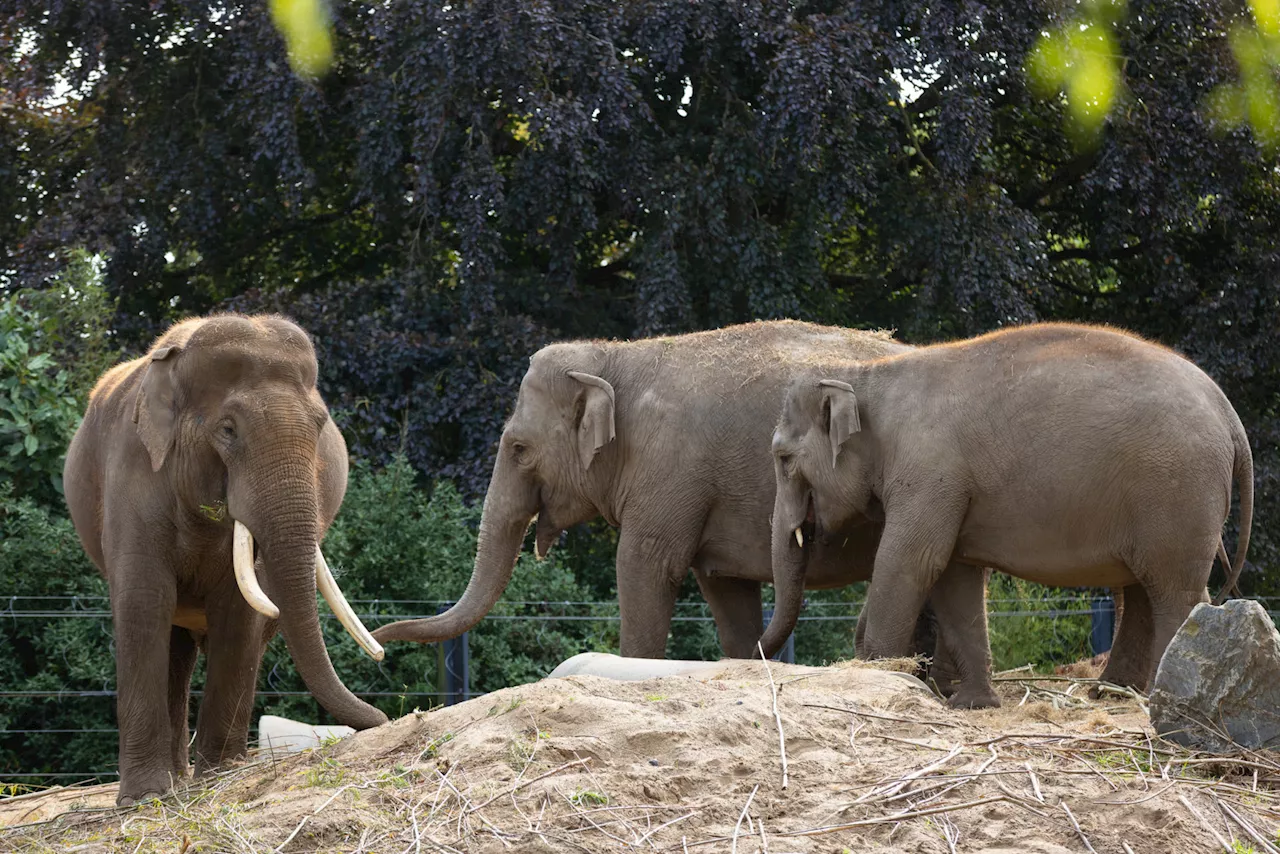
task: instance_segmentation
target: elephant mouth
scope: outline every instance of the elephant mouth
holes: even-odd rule
[[[806,512],[802,522],[793,530],[793,537],[797,547],[804,550],[806,543],[813,543],[820,534],[816,518],[816,512],[812,491],[806,497]]]
[[[554,523],[546,512],[545,508],[541,508],[535,519],[535,558],[540,561],[546,558],[553,546],[558,540],[564,529]]]
[[[278,619],[280,615],[279,609],[263,591],[257,579],[255,567],[255,549],[253,536],[245,525],[238,520],[234,522],[233,545],[233,568],[238,588],[251,607],[269,619]],[[343,626],[358,644],[376,661],[384,660],[384,650],[358,618],[343,594],[329,568],[317,543],[315,551],[315,567],[317,587]]]

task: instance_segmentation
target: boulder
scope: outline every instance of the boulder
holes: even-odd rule
[[[1191,748],[1216,753],[1229,753],[1244,748],[1280,748],[1280,636],[1266,610],[1254,600],[1236,599],[1218,607],[1205,603],[1197,605],[1174,637],[1160,661],[1149,704],[1152,724],[1162,737]]]

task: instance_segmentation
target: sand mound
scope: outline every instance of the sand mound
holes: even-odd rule
[[[855,665],[818,668],[728,661],[718,672],[629,682],[577,675],[506,689],[460,705],[412,715],[316,751],[246,765],[160,801],[123,811],[113,808],[114,786],[59,791],[0,802],[0,850],[150,851],[526,852],[644,850],[986,852],[1123,852],[1212,851],[1235,838],[1264,850],[1249,834],[1274,842],[1280,809],[1280,766],[1270,754],[1229,762],[1197,758],[1153,738],[1139,697],[1084,701],[1082,681],[1001,681],[1005,708],[979,712],[952,712],[904,674]],[[777,691],[789,775],[785,790],[770,674]]]

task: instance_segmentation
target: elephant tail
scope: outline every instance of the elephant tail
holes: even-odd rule
[[[1234,456],[1233,475],[1239,495],[1239,532],[1234,561],[1228,564],[1225,543],[1219,539],[1219,559],[1223,562],[1226,579],[1213,604],[1220,605],[1236,587],[1244,564],[1249,542],[1252,522],[1254,489],[1252,456],[1247,437],[1237,415],[1233,432]]]

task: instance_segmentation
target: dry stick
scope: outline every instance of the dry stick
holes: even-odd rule
[[[1169,781],[1168,785],[1157,790],[1152,791],[1143,797],[1133,800],[1092,799],[1091,803],[1110,806],[1126,806],[1140,804],[1154,799],[1168,792],[1175,787],[1181,781]]]
[[[880,739],[909,745],[920,748],[938,751],[948,751],[950,747],[942,747],[918,741],[880,734],[872,734],[872,737]]]
[[[1114,791],[1119,791],[1119,787],[1103,774],[1098,769],[1091,765],[1079,756],[1073,756],[1071,757],[1081,764],[1087,769],[1085,773],[1091,773],[1097,776],[1107,784]],[[1070,773],[1065,770],[1059,770],[1059,773]]]
[[[641,810],[684,810],[688,809],[699,810],[705,807],[707,803],[681,804],[648,804],[626,805],[614,805],[595,807],[590,809],[575,811],[579,814],[599,812],[607,812]]]
[[[659,831],[667,827],[687,819],[697,814],[697,810],[693,811],[666,822],[650,830],[640,837],[635,844],[636,847],[645,842],[652,836]]]
[[[352,788],[356,784],[348,784],[341,787],[312,813],[303,817],[294,829],[282,843],[273,850],[273,854],[279,854],[297,835],[308,820],[318,814],[348,789]]]
[[[1060,804],[1080,838],[1086,849],[1092,854],[1096,854],[1096,852],[1074,816],[1065,800],[1060,802]]]
[[[1028,798],[1006,786],[998,779],[993,781],[997,788],[1004,792],[1008,802],[1022,806],[1029,811],[1041,817],[1047,817],[1048,814],[1037,809],[1033,806],[1036,802]]]
[[[1264,763],[1260,763],[1237,757],[1188,757],[1186,758],[1175,758],[1171,760],[1170,764],[1176,763],[1182,766],[1209,764],[1235,765],[1271,771],[1276,770],[1275,766]]]
[[[732,845],[731,854],[736,854],[738,839],[742,822],[757,791],[758,791],[760,784],[756,784],[746,802],[735,826],[735,830],[732,839]]]
[[[760,831],[762,850],[761,854],[769,854],[767,840],[764,823],[762,818],[757,819]]]
[[[807,830],[787,832],[779,834],[785,836],[818,836],[853,828],[880,824],[901,822],[909,819],[956,811],[1002,801],[1011,801],[1004,794],[982,798],[972,801],[910,812],[898,813],[893,815],[866,819]]]
[[[950,854],[958,854],[956,844],[959,840],[960,834],[954,823],[949,818],[945,817],[939,820],[945,842],[946,841]]]
[[[439,802],[447,781],[448,776],[456,766],[452,765],[445,772],[441,772],[438,767],[435,769],[437,774],[440,775],[440,782],[437,788],[435,796],[433,800],[431,810],[427,817],[429,823],[435,816],[439,808]]]
[[[778,732],[782,773],[782,783],[781,787],[785,790],[788,786],[788,772],[785,745],[785,737],[779,712],[776,686],[772,677],[767,658],[764,655],[762,647],[758,640],[757,646],[769,680],[771,688],[773,707],[773,713]]]
[[[1000,771],[987,772],[987,768],[999,759],[998,754],[994,747],[989,747],[992,756],[985,761],[976,771],[959,777],[954,782],[943,786],[936,792],[915,803],[913,807],[918,808],[940,797],[950,791],[972,780],[987,776],[1020,772]],[[885,803],[889,803],[900,798],[910,796],[912,792],[905,792],[886,799]],[[935,779],[946,779],[945,775],[938,775]]]
[[[984,746],[1002,741],[1013,739],[1043,739],[1047,742],[1064,741],[1084,742],[1123,749],[1132,749],[1132,743],[1105,738],[1073,734],[1059,733],[1006,733],[999,736],[970,744],[969,746]],[[1155,752],[1173,755],[1175,751],[1168,749],[1160,749]],[[1249,764],[1244,760],[1237,760],[1233,758],[1229,763],[1240,764]],[[1275,766],[1262,765],[1268,770],[1275,770]],[[1225,762],[1222,759],[1204,761],[1212,761]]]
[[[1135,854],[1135,853],[1128,843],[1122,840],[1121,844],[1124,851],[1128,854]]]
[[[801,707],[808,708],[818,708],[842,712],[859,716],[900,723],[930,725],[950,727],[961,727],[961,724],[946,721],[910,719],[895,717],[861,710],[821,704],[806,704]]]
[[[492,797],[479,805],[473,806],[466,810],[466,814],[469,815],[487,806],[500,798],[515,792],[543,779],[557,774],[577,765],[587,766],[589,760],[580,758],[518,784]]]
[[[873,798],[895,794],[917,778],[929,773],[945,764],[961,752],[962,748],[958,744],[944,757],[926,766],[899,778],[894,778],[891,785],[881,788],[873,789],[856,799],[853,803],[861,803]]]
[[[1045,803],[1037,777],[1032,768],[1030,761],[1026,761],[1024,764],[1031,781],[1033,790],[1036,798],[1041,804]]]
[[[1264,837],[1247,821],[1228,804],[1223,802],[1211,791],[1211,797],[1220,810],[1233,820],[1257,843],[1269,854],[1280,854],[1280,849]]]
[[[1213,826],[1208,821],[1191,803],[1184,795],[1179,794],[1178,798],[1183,804],[1202,824],[1228,854],[1234,850],[1223,838]]]
[[[1129,753],[1131,763],[1137,772],[1138,776],[1141,780],[1145,790],[1149,790],[1150,787],[1145,774],[1137,761],[1132,749],[1127,752]]]
[[[584,820],[595,830],[603,835],[620,843],[625,847],[631,847],[631,843],[626,840],[612,834],[605,830],[601,825],[590,818],[575,810],[573,814]],[[575,806],[572,800],[569,796],[565,795],[565,799],[571,806]]]

